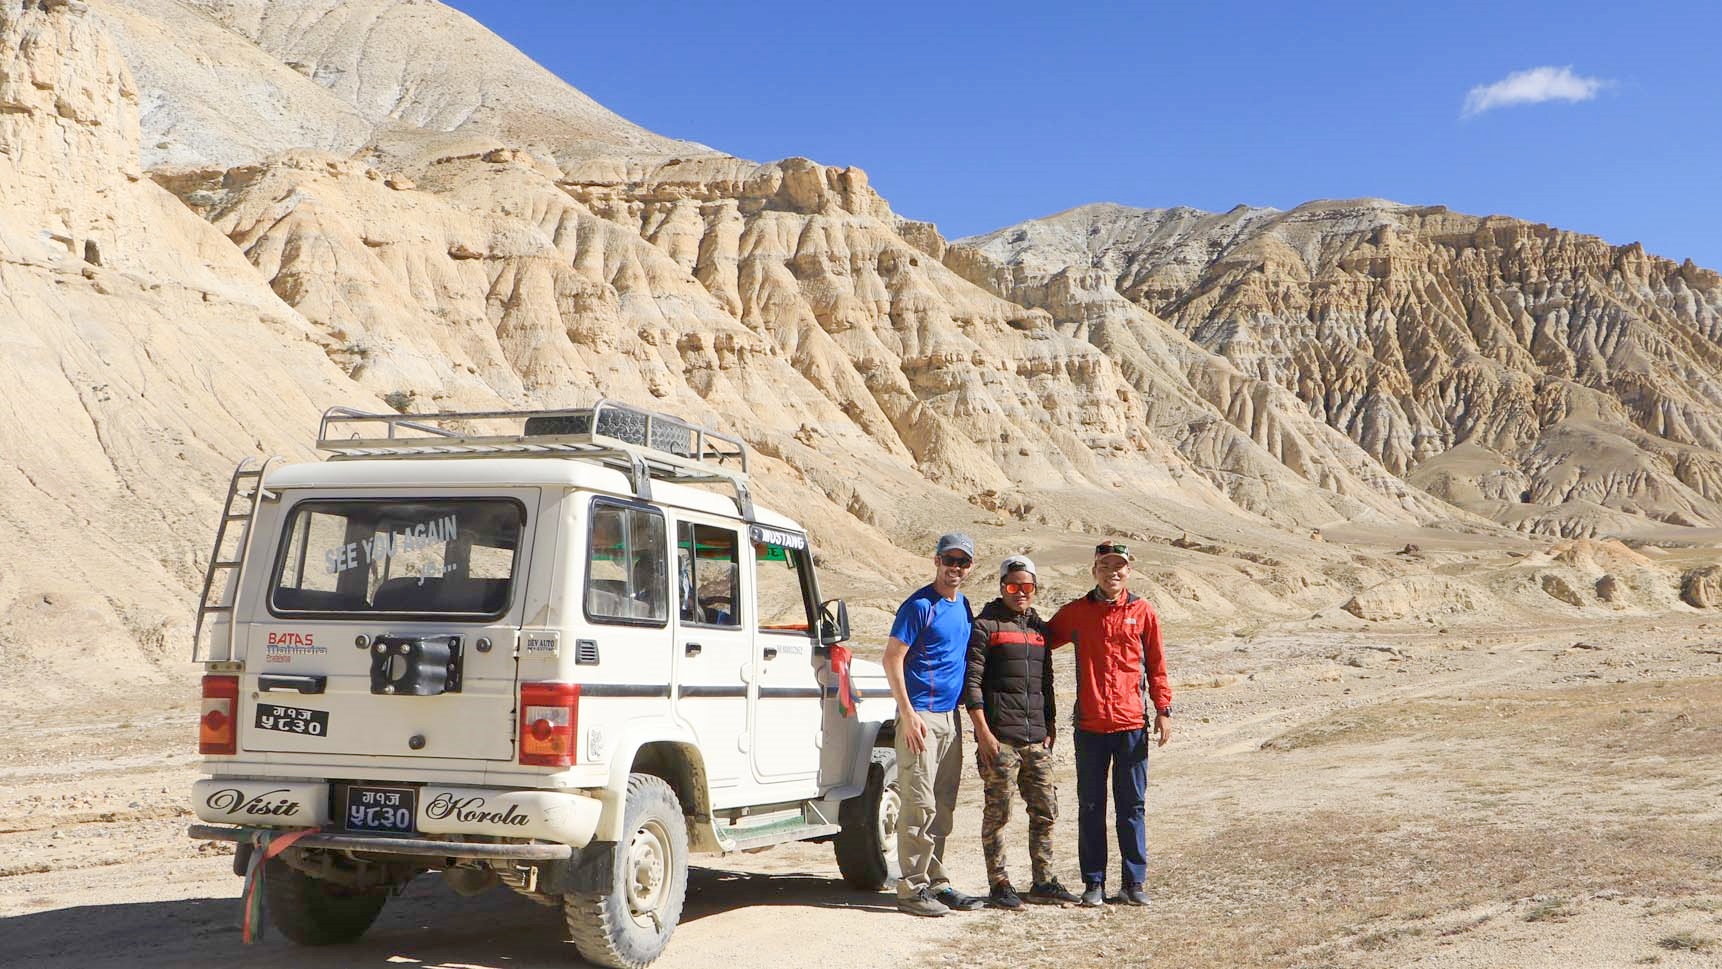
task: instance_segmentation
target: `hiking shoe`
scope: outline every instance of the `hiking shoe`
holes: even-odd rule
[[[1137,884],[1124,884],[1119,897],[1120,904],[1139,906],[1147,906],[1151,904],[1151,900],[1142,886]]]
[[[948,907],[932,897],[927,888],[923,887],[908,896],[899,896],[896,903],[900,912],[923,917],[942,917],[949,911]]]
[[[1098,884],[1087,885],[1080,899],[1080,906],[1085,907],[1102,907],[1106,902],[1102,885]]]
[[[1032,885],[1027,897],[1027,901],[1042,904],[1074,905],[1079,903],[1080,899],[1061,885],[1057,878],[1052,878],[1043,883],[1036,883]]]
[[[1008,881],[997,883],[992,887],[988,897],[988,902],[995,907],[1010,910],[1020,909],[1024,902]]]
[[[987,902],[983,898],[967,895],[958,891],[952,887],[948,885],[931,894],[932,899],[949,910],[956,911],[971,911],[978,910],[984,907]]]

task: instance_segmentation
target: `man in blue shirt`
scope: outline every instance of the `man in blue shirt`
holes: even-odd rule
[[[898,847],[902,877],[898,885],[898,908],[908,914],[940,917],[952,909],[967,911],[981,908],[985,901],[953,889],[942,867],[943,846],[950,831],[963,765],[961,733],[957,712],[964,683],[972,617],[969,603],[959,590],[974,562],[974,544],[964,533],[941,535],[934,555],[935,581],[910,595],[897,610],[883,661],[898,712],[895,742],[901,803],[898,825]]]

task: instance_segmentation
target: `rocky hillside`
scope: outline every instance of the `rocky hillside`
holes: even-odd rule
[[[1005,298],[1049,311],[1062,332],[1108,334],[1126,326],[1168,325],[1245,374],[1295,397],[1297,409],[1345,435],[1390,472],[1454,504],[1523,530],[1571,535],[1632,531],[1637,520],[1712,526],[1722,523],[1722,284],[1715,272],[1650,256],[1637,245],[1612,247],[1593,237],[1513,220],[1361,200],[1311,203],[1288,212],[1240,207],[1223,215],[1094,204],[964,241],[945,257],[961,274]],[[1216,408],[1229,410],[1236,396],[1221,386],[1206,395]],[[1253,434],[1259,417],[1230,409],[1227,417]]]
[[[1140,585],[1172,620],[1214,623],[1331,614],[1423,617],[1446,606],[1417,577],[1438,562],[1315,540],[1354,527],[1389,536],[1421,528],[1513,546],[1511,527],[1586,533],[1653,522],[1715,523],[1706,374],[1714,375],[1715,276],[1638,256],[1603,264],[1588,240],[1505,220],[1474,220],[1376,205],[1292,213],[1066,215],[951,247],[931,225],[900,218],[856,170],[795,159],[759,164],[647,132],[605,111],[454,10],[409,0],[37,0],[0,5],[0,326],[9,378],[0,388],[0,539],[15,551],[0,567],[0,656],[32,690],[138,683],[175,674],[218,502],[233,462],[252,453],[304,457],[323,407],[442,409],[579,405],[607,395],[740,431],[757,450],[761,499],[812,524],[833,592],[851,595],[863,624],[918,581],[930,537],[953,526],[976,531],[985,555],[1032,549],[1060,592],[1081,591],[1080,547],[1097,533],[1122,534],[1145,544]],[[1664,608],[1675,599],[1654,563],[1634,563],[1610,600],[1575,592],[1583,608]],[[1552,239],[1535,275],[1458,245],[1440,218],[1480,239]],[[1640,462],[1606,483],[1577,474],[1598,440]],[[1496,586],[1546,608],[1544,573],[1519,570]],[[1574,336],[1578,307],[1615,306],[1592,337]],[[96,674],[70,643],[108,642]],[[1572,573],[1559,588],[1587,590],[1599,575]],[[1655,336],[1686,319],[1683,343]]]

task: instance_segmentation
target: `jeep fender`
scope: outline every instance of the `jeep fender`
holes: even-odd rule
[[[823,795],[826,799],[839,801],[859,795],[865,787],[870,767],[877,759],[875,751],[882,738],[887,745],[891,744],[894,733],[886,722],[876,721],[861,721],[854,726],[857,742],[852,752],[850,766],[840,783],[832,787]]]
[[[704,850],[700,831],[710,832],[710,804],[705,769],[698,745],[689,726],[667,718],[651,718],[630,721],[611,758],[608,781],[602,790],[593,792],[603,803],[603,810],[593,837],[595,841],[617,842],[621,839],[629,777],[636,771],[662,776],[676,793],[691,821],[689,829],[692,850]]]

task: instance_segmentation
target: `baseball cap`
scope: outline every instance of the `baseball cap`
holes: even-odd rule
[[[955,532],[940,535],[934,555],[942,555],[949,551],[961,551],[972,559],[975,557],[974,543],[970,537],[962,533]]]
[[[1094,557],[1098,559],[1113,556],[1120,556],[1128,562],[1134,562],[1134,556],[1130,551],[1127,544],[1113,540],[1108,540],[1095,546]]]
[[[1014,571],[1023,571],[1028,573],[1032,576],[1036,576],[1036,568],[1031,559],[1022,555],[1012,555],[1006,557],[1001,563],[999,569],[999,577],[1002,581],[1008,574]]]

